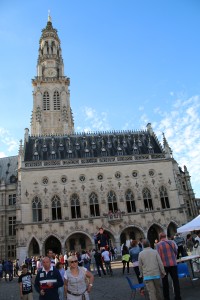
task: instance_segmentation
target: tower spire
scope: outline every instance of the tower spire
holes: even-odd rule
[[[166,157],[168,158],[172,157],[172,151],[168,143],[164,133],[162,133],[163,135],[163,144],[165,152]]]
[[[50,10],[48,10],[48,22],[52,22],[51,15],[50,14]]]

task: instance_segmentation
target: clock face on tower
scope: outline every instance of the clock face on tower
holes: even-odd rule
[[[57,71],[53,68],[47,68],[46,70],[45,68],[44,75],[46,77],[55,77],[57,75]]]

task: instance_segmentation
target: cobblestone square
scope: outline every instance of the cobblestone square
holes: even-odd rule
[[[130,299],[131,291],[128,285],[126,278],[125,279],[126,274],[122,276],[122,267],[121,263],[112,262],[113,272],[113,277],[105,276],[101,278],[95,275],[95,279],[93,288],[91,293],[90,300],[100,300],[104,299],[109,300],[126,300]],[[195,300],[199,299],[200,291],[200,277],[198,273],[199,280],[193,281],[193,286],[189,278],[179,280],[180,281],[182,300]],[[17,282],[17,278],[14,278],[12,282],[7,281],[6,283],[4,279],[0,281],[0,300],[20,300],[18,283]],[[136,282],[136,278],[133,272],[133,270],[131,267],[130,278]],[[38,300],[40,298],[34,289],[33,298],[34,300]],[[146,299],[138,293],[136,297],[137,300]],[[171,299],[174,299],[173,294],[171,288]]]

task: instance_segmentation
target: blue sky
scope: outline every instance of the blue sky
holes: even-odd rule
[[[57,0],[13,1],[1,0],[0,5],[0,67],[0,157],[18,154],[19,141],[24,135],[24,128],[29,127],[32,108],[32,89],[31,80],[36,74],[36,68],[41,31],[46,25],[49,9],[51,13],[53,26],[57,29],[61,42],[62,51],[65,67],[65,75],[71,78],[71,105],[74,116],[76,131],[87,130],[91,131],[104,130],[144,129],[148,122],[152,123],[153,129],[162,143],[162,132],[164,132],[169,144],[173,151],[173,155],[181,167],[186,165],[191,175],[193,187],[197,197],[200,197],[200,82],[199,69],[200,37],[199,33],[200,23],[200,0],[194,0],[122,0]]]

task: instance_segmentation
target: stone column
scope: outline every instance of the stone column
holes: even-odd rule
[[[114,247],[116,247],[117,248],[117,252],[118,256],[122,257],[121,256],[121,249],[120,240],[120,236],[116,236],[115,239],[115,243]]]
[[[16,250],[16,258],[19,259],[19,264],[21,265],[24,261],[25,263],[25,259],[27,255],[28,257],[27,249],[26,247],[20,246],[21,247],[17,247]]]

